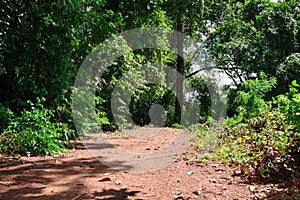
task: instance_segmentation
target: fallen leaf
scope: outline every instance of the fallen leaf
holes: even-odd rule
[[[250,167],[248,165],[244,164],[240,167],[240,169],[242,174],[244,175],[248,175],[250,172]]]

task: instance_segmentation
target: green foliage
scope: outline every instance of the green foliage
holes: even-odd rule
[[[2,131],[7,128],[7,127],[11,121],[11,120],[13,117],[13,113],[10,109],[5,107],[1,104],[0,105],[0,136],[2,132]]]
[[[276,76],[281,78],[279,79],[278,80],[278,86],[275,90],[272,95],[274,96],[274,94],[276,95],[284,93],[289,91],[289,89],[288,87],[290,82],[293,80],[297,81],[299,84],[300,80],[300,52],[296,53],[294,53],[287,57],[285,59],[278,67],[276,70]]]
[[[296,127],[299,132],[300,130],[300,102],[299,83],[298,85],[296,81],[293,81],[291,86],[290,87],[290,92],[285,94],[286,95],[282,94],[273,99],[273,104],[275,104],[279,109],[281,113],[285,113],[287,121],[291,123]]]
[[[46,102],[44,105],[46,108],[56,110],[55,116],[59,121],[68,123],[70,127],[74,128],[71,110],[71,101],[72,87],[76,76],[77,70],[85,57],[93,47],[97,45],[106,38],[117,32],[122,23],[122,16],[104,8],[108,4],[104,1],[100,0],[93,0],[88,2],[80,0],[70,1],[26,1],[22,0],[18,1],[5,1],[0,2],[1,11],[0,24],[1,28],[0,33],[0,79],[1,77],[0,90],[1,94],[0,102],[8,106],[10,109],[18,114],[27,106],[27,100],[33,101],[37,98],[46,97]]]
[[[220,149],[216,151],[216,157],[222,159],[233,161],[237,163],[248,163],[255,169],[255,173],[264,178],[268,178],[274,180],[279,180],[287,178],[292,175],[298,175],[299,171],[298,164],[300,156],[298,151],[299,145],[300,133],[293,130],[294,126],[287,121],[284,114],[274,110],[270,112],[268,111],[257,117],[250,119],[247,124],[238,124],[227,128],[226,132],[222,134],[218,145]]]
[[[171,90],[164,88],[163,88],[158,85],[150,85],[146,87],[141,87],[136,91],[134,93],[131,99],[130,108],[131,117],[137,125],[146,125],[150,123],[151,122],[149,114],[150,107],[154,104],[158,104],[165,108],[166,113],[161,113],[162,115],[166,114],[166,125],[170,126],[173,122],[174,114],[174,107],[175,97]],[[165,118],[163,117],[165,116],[158,117],[162,119]]]
[[[235,162],[240,164],[247,163],[253,168],[256,174],[264,178],[278,181],[293,176],[299,176],[300,169],[298,164],[300,160],[300,143],[299,120],[298,114],[300,105],[298,85],[295,80],[290,87],[290,92],[284,95],[279,95],[270,102],[273,106],[272,110],[262,98],[263,94],[267,92],[272,86],[269,82],[265,82],[265,87],[258,90],[257,86],[262,83],[256,80],[259,84],[255,84],[251,87],[254,91],[248,93],[256,93],[260,98],[256,99],[257,103],[253,105],[262,106],[262,108],[257,107],[257,113],[251,110],[253,104],[250,105],[246,104],[249,112],[244,108],[243,114],[233,118],[226,119],[225,123],[226,131],[220,134],[218,146],[214,152],[216,158]],[[246,101],[242,102],[248,102],[249,95],[244,95],[241,97],[246,97]]]
[[[159,66],[165,64],[159,62],[168,62],[169,55],[163,58],[156,58],[164,54],[159,50],[138,50],[133,53],[129,53],[124,56],[119,58],[114,65],[109,66],[99,83],[97,89],[97,96],[103,100],[100,103],[96,104],[97,111],[105,115],[109,123],[102,124],[102,130],[107,131],[113,131],[124,128],[120,126],[132,127],[132,121],[128,119],[129,114],[135,124],[142,125],[150,124],[149,110],[153,104],[158,104],[163,106],[168,113],[168,119],[172,119],[172,112],[171,111],[174,100],[171,90],[166,87],[164,82],[165,78],[165,73],[161,73]],[[163,83],[160,85],[151,84],[147,82],[150,79]],[[117,109],[114,116],[111,109],[111,104],[116,105]],[[150,64],[151,62],[156,64]],[[118,126],[116,123],[118,121]]]
[[[58,122],[53,122],[54,112],[53,110],[45,109],[42,104],[42,100],[37,100],[39,101],[35,104],[29,101],[30,106],[30,110],[24,110],[21,112],[21,116],[14,116],[9,123],[7,128],[3,132],[3,133],[0,137],[0,152],[7,154],[17,154],[30,156],[31,155],[51,155],[63,152],[65,151],[64,148],[69,137],[74,137],[74,131],[69,129],[67,124]]]
[[[268,92],[273,88],[274,88],[276,83],[276,79],[274,78],[267,79],[266,75],[264,73],[260,73],[260,79],[256,80],[248,80],[242,83],[241,86],[237,92],[233,102],[237,107],[237,113],[238,113],[235,117],[235,119],[239,122],[244,122],[251,118],[258,116],[262,113],[270,109],[270,105],[266,102],[264,100],[264,95]]]
[[[176,123],[174,123],[170,126],[173,128],[178,128],[176,129],[180,128],[180,124]]]
[[[108,124],[109,122],[107,116],[106,118],[106,113],[102,111],[104,109],[100,106],[102,106],[104,101],[101,97],[97,96],[95,100],[96,110],[97,119],[97,123],[101,126],[101,125]]]
[[[190,93],[190,101],[195,101],[196,99],[199,103],[200,113],[200,123],[203,123],[207,121],[209,116],[211,116],[211,99],[208,87],[208,84],[209,80],[204,79],[206,78],[199,77],[195,76],[197,77],[193,77],[189,80],[188,81],[188,87],[189,85],[191,91],[186,91]]]
[[[276,77],[279,83],[278,88],[274,88],[276,95],[287,91],[286,86],[293,80],[299,78],[299,62],[294,62],[296,56],[299,51],[299,4],[295,1],[279,1],[275,3],[263,0],[248,0],[246,1],[230,1],[214,2],[210,16],[213,21],[210,26],[211,30],[206,42],[214,59],[218,68],[224,70],[229,77],[235,81],[236,87],[238,82],[242,82],[253,78],[253,74],[262,71],[266,73],[268,77]]]
[[[54,3],[44,2],[45,3],[18,1],[17,2],[3,1],[1,3],[2,11],[0,23],[3,28],[1,31],[1,54],[6,58],[1,63],[4,73],[1,74],[2,83],[1,92],[3,95],[1,101],[13,101],[16,106],[26,105],[26,99],[34,100],[36,97],[49,95],[49,99],[55,97],[63,90],[61,89],[69,86],[71,76],[68,75],[76,70],[73,64],[65,57],[70,57],[73,51],[71,43],[73,39],[70,32],[73,23],[71,18],[67,18],[65,14],[72,15],[72,4],[64,5],[58,2]],[[51,11],[55,11],[54,15],[50,15]]]
[[[194,138],[195,144],[195,146],[198,150],[197,156],[197,160],[201,162],[205,160],[210,159],[214,157],[212,154],[218,147],[218,140],[220,133],[224,131],[223,130],[222,123],[219,121],[213,121],[208,123],[202,124],[197,124],[190,127],[190,129],[195,136]],[[224,151],[218,151],[222,153]]]

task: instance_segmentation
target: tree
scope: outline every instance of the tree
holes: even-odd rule
[[[0,102],[18,112],[27,106],[26,100],[35,101],[37,97],[45,97],[47,108],[55,109],[58,120],[71,122],[71,91],[77,71],[81,63],[92,47],[99,43],[105,38],[116,32],[118,24],[113,22],[118,21],[117,16],[110,12],[105,10],[105,2],[97,0],[87,2],[82,0],[53,2],[51,1],[20,1],[0,1],[1,13],[0,23],[1,27],[0,52],[1,52],[0,65],[0,75],[1,79],[0,88],[1,95]]]
[[[269,77],[274,76],[278,78],[278,85],[285,85],[284,88],[278,89],[277,94],[288,90],[287,85],[294,79],[299,79],[299,72],[296,66],[290,67],[284,64],[288,62],[287,60],[298,57],[299,49],[299,11],[299,4],[295,1],[279,1],[278,3],[262,0],[249,0],[247,1],[230,1],[217,4],[213,7],[219,9],[219,17],[212,18],[212,28],[207,40],[208,47],[218,68],[224,71],[237,85],[245,80],[256,78],[259,71],[264,71]],[[289,80],[283,80],[282,77],[287,76],[287,72],[289,75]],[[213,17],[216,12],[211,12]],[[284,68],[290,70],[281,70]]]
[[[184,62],[184,47],[183,45],[184,39],[182,34],[186,34],[195,38],[195,39],[199,38],[199,33],[198,35],[199,30],[203,32],[204,22],[204,14],[208,6],[208,2],[206,1],[177,0],[175,1],[166,1],[162,6],[166,11],[169,17],[173,20],[174,24],[175,30],[179,33],[177,37],[177,56],[176,69],[179,73],[176,79],[176,96],[177,98],[175,108],[175,119],[179,124],[181,120],[181,107],[183,100],[183,78],[186,72],[185,71],[187,67]]]

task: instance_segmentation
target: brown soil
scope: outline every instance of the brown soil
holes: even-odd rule
[[[64,199],[68,200],[97,199],[118,199],[122,200],[127,199],[160,199],[164,200],[179,199],[274,199],[288,199],[287,196],[299,197],[300,181],[295,179],[290,181],[289,186],[277,184],[260,184],[257,182],[250,182],[246,179],[240,176],[234,175],[240,168],[225,164],[209,161],[205,163],[196,163],[194,155],[195,151],[192,145],[187,151],[171,164],[164,168],[155,171],[144,173],[129,173],[126,171],[117,171],[107,167],[96,159],[80,144],[76,143],[73,149],[66,154],[58,156],[36,157],[27,157],[15,158],[4,156],[0,156],[0,199]],[[111,143],[121,148],[142,153],[150,151],[155,151],[168,143],[169,140],[174,136],[174,132],[168,132],[171,134],[164,134],[150,135],[147,137],[136,137],[128,135],[115,137],[111,137]]]

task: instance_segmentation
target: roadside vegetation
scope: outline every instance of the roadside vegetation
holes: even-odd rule
[[[234,100],[238,107],[239,113],[231,117],[226,118],[223,125],[219,127],[216,135],[216,129],[211,125],[200,125],[196,138],[195,137],[196,146],[199,150],[198,160],[202,161],[206,159],[212,159],[240,165],[242,174],[251,176],[255,175],[267,180],[278,181],[287,180],[293,177],[299,177],[300,148],[300,133],[299,128],[300,118],[299,114],[300,108],[300,104],[299,85],[294,81],[291,83],[289,92],[276,96],[270,101],[264,100],[265,93],[275,86],[276,79],[272,78],[268,80],[265,75],[261,74],[261,79],[246,81],[242,84],[243,90],[240,90]]]

